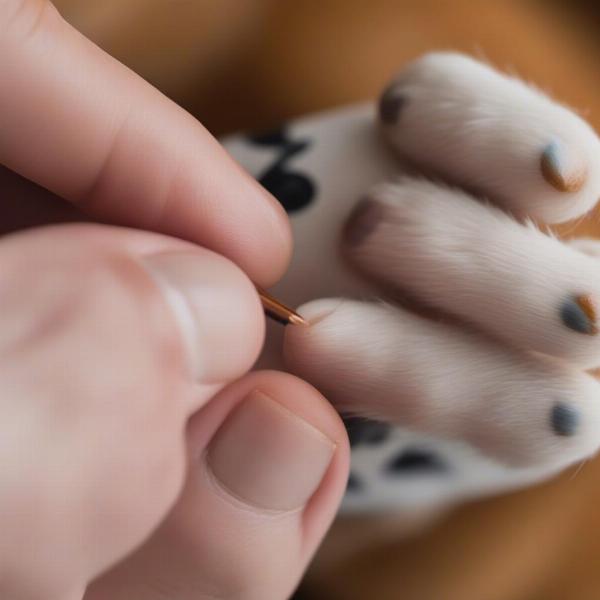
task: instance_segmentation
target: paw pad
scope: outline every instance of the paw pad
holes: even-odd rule
[[[393,125],[397,123],[401,110],[406,102],[405,96],[402,96],[396,86],[393,85],[388,87],[382,95],[379,102],[379,115],[381,122],[387,125]]]
[[[363,485],[360,479],[352,472],[350,472],[347,483],[346,492],[357,492],[363,490]]]
[[[362,444],[373,445],[381,444],[386,441],[392,429],[390,425],[386,423],[358,417],[348,417],[343,420],[348,433],[351,447]]]
[[[559,402],[553,406],[551,413],[551,423],[553,431],[560,436],[571,436],[575,434],[579,424],[579,413],[575,408],[565,403]]]
[[[429,451],[416,448],[405,448],[401,453],[396,456],[387,464],[386,471],[395,475],[406,474],[422,474],[443,473],[448,470],[448,466],[436,455]]]

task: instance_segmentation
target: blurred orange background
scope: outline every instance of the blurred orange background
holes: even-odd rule
[[[600,130],[600,13],[583,2],[452,0],[301,0],[54,0],[63,15],[89,37],[193,113],[216,135],[241,129],[259,129],[307,112],[375,97],[393,73],[407,60],[431,49],[459,49],[479,56],[532,82],[579,111]],[[334,600],[394,599],[413,600],[597,600],[600,596],[600,462],[596,459],[548,484],[527,491],[465,505],[416,535],[381,535],[382,531],[397,531],[387,519],[338,520],[299,593],[303,598]],[[600,236],[600,224],[596,213],[578,224],[561,227],[562,233]]]

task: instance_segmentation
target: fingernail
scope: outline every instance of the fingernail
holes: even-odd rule
[[[553,141],[546,146],[542,152],[540,165],[542,174],[545,180],[553,187],[557,190],[563,192],[575,192],[580,190],[586,181],[587,171],[585,164],[582,159],[573,152],[568,152],[564,145],[557,141]]]
[[[366,198],[357,205],[351,214],[346,224],[343,237],[346,244],[350,246],[358,246],[374,231],[383,218],[383,208],[379,202]]]
[[[264,323],[260,304],[252,285],[236,266],[224,258],[200,249],[194,252],[172,252],[143,257],[142,262],[160,287],[181,331],[192,375],[197,380],[207,383],[224,382],[240,375],[252,366],[258,352],[262,337]]]
[[[268,510],[288,511],[304,506],[317,489],[331,461],[335,448],[335,443],[315,427],[261,391],[253,391],[233,412],[224,423],[210,444],[207,455],[207,462],[214,476],[224,489],[240,500],[250,505]]]

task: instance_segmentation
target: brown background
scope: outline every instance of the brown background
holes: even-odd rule
[[[600,42],[598,16],[582,2],[426,0],[110,0],[55,0],[57,6],[80,30],[197,116],[216,134],[242,129],[256,129],[305,112],[376,96],[389,77],[407,60],[430,49],[459,49],[479,55],[532,81],[582,112],[596,127],[600,129]],[[397,530],[387,521],[339,521],[303,586],[303,596],[316,599],[491,600],[597,600],[600,596],[600,461],[594,460],[538,488],[461,507],[422,533],[409,537],[388,534]],[[600,234],[597,214],[576,225],[563,226],[562,232]]]

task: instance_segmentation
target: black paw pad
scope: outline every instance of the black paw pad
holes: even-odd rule
[[[284,127],[266,133],[251,135],[248,139],[253,143],[260,146],[267,146],[278,148],[279,154],[274,163],[259,176],[258,180],[282,205],[288,213],[296,212],[308,206],[314,199],[316,192],[316,187],[312,179],[305,174],[287,169],[287,161],[292,157],[301,154],[310,146],[310,142],[306,140],[294,141],[288,135]]]
[[[576,408],[568,404],[561,402],[554,404],[551,413],[551,425],[553,430],[557,435],[564,436],[573,436],[576,432],[579,424],[580,416]]]
[[[387,464],[385,468],[386,472],[396,475],[443,473],[448,472],[448,465],[437,455],[427,450],[416,448],[405,448]]]
[[[347,483],[346,492],[357,492],[362,490],[364,486],[361,481],[354,473],[350,472],[349,477]]]
[[[358,417],[346,417],[344,421],[352,448],[353,447],[360,444],[371,445],[375,445],[383,443],[388,437],[392,427],[386,423],[376,421]]]
[[[378,108],[380,121],[387,125],[393,125],[397,123],[402,109],[406,103],[406,98],[401,95],[396,85],[393,85],[386,89],[380,98]]]

